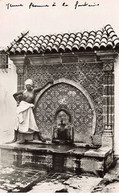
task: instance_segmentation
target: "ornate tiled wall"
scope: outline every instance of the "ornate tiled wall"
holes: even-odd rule
[[[36,107],[36,118],[38,126],[42,133],[43,133],[44,137],[46,136],[52,139],[51,135],[51,131],[54,124],[54,117],[58,109],[65,109],[70,113],[71,117],[71,124],[74,128],[75,133],[74,136],[74,141],[77,142],[85,142],[86,139],[89,144],[90,140],[90,136],[89,138],[92,129],[93,129],[92,125],[93,119],[93,112],[89,103],[85,96],[79,90],[72,86],[64,83],[62,83],[54,86],[48,89],[43,95],[39,101]]]
[[[51,87],[42,95],[36,107],[36,119],[38,126],[44,137],[51,139],[52,135],[53,116],[58,107],[63,104],[59,100],[62,100],[64,96],[68,102],[63,105],[66,105],[71,112],[72,118],[72,122],[74,126],[75,141],[78,142],[91,143],[90,135],[92,134],[93,112],[89,103],[87,99],[80,90],[73,86],[66,83],[62,83]],[[28,65],[27,72],[25,71],[24,79],[29,78],[33,79],[35,86],[40,87],[44,86],[47,82],[51,79],[57,80],[63,78],[67,79],[81,85],[87,92],[93,102],[96,114],[96,125],[95,134],[101,136],[103,129],[103,74],[102,65],[98,63],[66,63],[68,64],[45,65],[46,64],[34,66]],[[69,93],[73,91],[75,95],[71,94]]]

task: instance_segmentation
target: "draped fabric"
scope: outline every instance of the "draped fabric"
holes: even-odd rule
[[[20,131],[18,132],[25,133],[26,133],[30,131],[30,130],[34,131],[39,132],[39,130],[36,124],[33,112],[33,109],[34,105],[30,103],[24,102],[26,101],[21,101],[19,106],[17,108],[17,125],[16,125],[17,127],[16,128]]]

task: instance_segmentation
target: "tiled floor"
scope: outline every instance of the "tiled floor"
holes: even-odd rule
[[[35,169],[31,168],[24,168],[6,167],[0,166],[0,193],[9,192],[21,192],[38,193],[42,192],[47,193],[63,192],[74,193],[80,193],[78,192],[87,193],[85,192],[92,193],[115,193],[119,192],[119,162],[117,162],[116,166],[107,173],[104,177],[105,178],[100,178],[92,176],[87,176],[75,175],[68,173],[69,174],[63,173],[51,173],[47,174],[47,172],[42,170],[43,171],[39,171],[36,167]]]
[[[40,171],[36,169],[29,168],[25,168],[7,167],[2,167],[1,165],[0,174],[0,193],[1,191],[2,190],[8,192],[27,192],[35,183],[41,181],[39,180],[43,179],[46,174],[46,172],[44,171]]]

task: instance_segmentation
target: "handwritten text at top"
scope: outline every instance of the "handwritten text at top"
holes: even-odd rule
[[[36,8],[42,8],[55,7],[58,5],[56,4],[58,3],[54,2],[51,4],[34,4],[32,1],[29,5],[28,3],[28,7],[29,9]],[[90,4],[86,2],[82,4],[79,3],[79,1],[75,1],[73,5],[72,5],[74,9],[76,9],[80,7],[96,7],[100,5],[98,3],[94,3]],[[24,7],[24,5],[22,4],[15,4],[7,3],[6,6],[7,9],[16,8]],[[68,3],[64,2],[60,4],[62,5],[60,6],[64,7],[68,7],[69,6]]]

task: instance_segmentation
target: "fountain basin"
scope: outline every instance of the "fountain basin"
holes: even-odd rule
[[[37,142],[28,142],[30,143],[23,144],[19,144],[15,143],[7,144],[0,145],[1,153],[1,163],[5,166],[16,165],[14,166],[21,167],[21,166],[36,167],[40,169],[38,170],[46,169],[48,173],[50,171],[54,172],[69,172],[79,174],[88,173],[96,175],[102,177],[112,164],[113,162],[113,151],[110,149],[106,147],[101,147],[97,149],[91,149],[83,147],[78,147],[74,145],[68,145],[52,144],[48,144]]]

